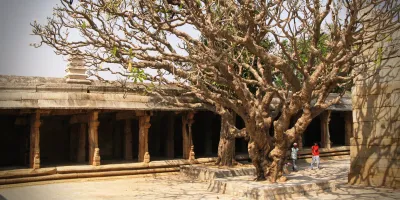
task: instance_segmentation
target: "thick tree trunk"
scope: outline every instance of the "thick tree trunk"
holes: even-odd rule
[[[304,112],[292,127],[289,127],[290,118],[293,116],[283,112],[279,120],[273,122],[274,124],[274,137],[270,136],[268,131],[269,129],[268,125],[266,127],[260,126],[255,126],[262,123],[248,124],[248,130],[251,130],[249,146],[249,155],[252,160],[253,164],[256,168],[257,176],[256,180],[263,180],[267,178],[272,182],[278,182],[286,181],[286,179],[283,175],[283,168],[286,161],[286,154],[290,145],[302,134],[312,120],[310,112]],[[270,124],[267,120],[265,124]]]
[[[227,138],[221,137],[219,142],[218,151],[218,156],[216,164],[220,165],[221,166],[232,166],[235,162],[235,139],[233,138]]]
[[[272,161],[268,158],[269,150],[271,148],[268,148],[267,141],[263,140],[266,142],[259,142],[266,138],[262,136],[265,134],[258,134],[251,137],[250,136],[250,140],[248,144],[248,148],[249,156],[252,162],[256,169],[256,181],[260,181],[265,180],[265,179],[268,175],[268,166],[270,166],[271,162]]]
[[[231,117],[224,115],[222,116],[221,117],[221,127],[219,144],[218,149],[218,157],[216,163],[216,165],[225,166],[231,166],[236,163],[235,158],[235,138],[231,132],[230,127],[229,129],[228,123],[234,124],[235,120],[234,117]]]
[[[262,139],[262,137],[257,137],[255,138],[251,138],[248,145],[249,155],[252,161],[252,163],[256,169],[256,179],[254,180],[261,181],[267,179],[272,182],[280,181],[284,181],[282,177],[283,168],[285,161],[285,156],[287,152],[286,145],[283,145],[284,148],[277,148],[277,144],[273,144],[271,141],[267,141],[264,145],[260,146],[258,141]]]

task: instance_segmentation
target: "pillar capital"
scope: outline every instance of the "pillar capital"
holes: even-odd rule
[[[89,126],[94,127],[98,127],[100,123],[101,122],[95,121],[89,121]]]
[[[40,120],[38,121],[36,121],[32,122],[32,127],[35,128],[40,128],[41,124],[42,124]]]

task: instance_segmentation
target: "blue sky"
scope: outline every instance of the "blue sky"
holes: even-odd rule
[[[7,75],[33,76],[54,77],[64,77],[67,63],[65,57],[54,53],[53,49],[45,45],[39,48],[35,48],[29,45],[35,42],[39,42],[40,38],[36,36],[30,35],[32,30],[30,23],[36,20],[41,24],[45,24],[47,16],[52,16],[52,11],[53,7],[59,4],[59,0],[2,0],[0,8],[0,46],[2,50],[0,54],[0,74]],[[190,29],[185,31],[195,37],[199,33],[190,28],[185,27],[184,29]],[[107,79],[115,79],[112,75],[103,73],[102,76]],[[172,38],[172,42],[177,44],[176,38]],[[79,35],[75,35],[75,39],[79,39]],[[152,69],[148,72],[152,73]]]
[[[35,19],[42,23],[46,22],[46,17],[52,15],[52,8],[59,2],[56,0],[2,0],[0,8],[0,46],[2,50],[0,54],[0,74],[11,75],[36,76],[53,77],[62,77],[65,75],[66,59],[61,56],[56,55],[50,47],[44,46],[38,49],[28,45],[34,42],[38,42],[40,38],[30,35],[32,29],[29,24],[35,20]]]

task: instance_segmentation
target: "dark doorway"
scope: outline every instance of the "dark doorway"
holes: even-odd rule
[[[206,139],[206,133],[205,135],[206,128],[211,128],[211,124],[206,122],[210,121],[206,119],[212,118],[211,117],[212,113],[208,112],[199,112],[195,114],[194,119],[195,120],[192,126],[192,136],[194,148],[194,151],[196,155],[196,157],[204,157],[206,156],[205,151]]]
[[[177,158],[182,159],[183,155],[183,145],[182,128],[182,115],[175,115],[174,122],[175,122],[174,127],[174,157]]]
[[[310,147],[312,146],[314,142],[321,142],[321,128],[320,119],[318,115],[317,117],[315,117],[309,125],[306,130],[303,134],[303,143],[304,147]]]
[[[163,124],[164,117],[166,116],[164,112],[157,112],[152,116],[150,120],[151,126],[149,130],[148,140],[148,144],[149,152],[152,161],[159,160],[165,160],[166,158],[166,152],[163,150],[165,149],[166,133],[167,128],[166,124]]]
[[[98,119],[100,123],[98,129],[98,144],[100,151],[100,156],[102,161],[109,161],[113,162],[116,160],[122,160],[122,154],[116,155],[114,157],[114,148],[119,148],[119,149],[115,151],[122,151],[122,144],[121,146],[122,141],[122,137],[114,137],[114,129],[122,136],[124,136],[120,133],[123,131],[123,124],[122,124],[122,129],[121,131],[121,127],[117,127],[116,124],[117,124],[121,125],[119,121],[118,124],[115,118],[115,113],[99,113],[99,117]],[[117,139],[120,141],[115,141],[113,140]]]
[[[213,118],[212,123],[212,151],[213,155],[217,156],[218,152],[218,148],[220,136],[221,124],[221,118],[218,114],[217,116]]]
[[[236,138],[235,143],[235,151],[236,155],[241,154],[248,154],[248,150],[247,146],[248,142],[244,139],[246,138]],[[241,129],[245,127],[245,124],[243,120],[240,116],[237,115],[236,118],[236,128]]]
[[[334,146],[344,146],[345,144],[345,120],[344,116],[345,112],[336,112],[332,111],[330,117],[329,127],[330,139],[333,147]]]
[[[29,159],[29,127],[26,123],[18,125],[16,122],[17,116],[0,115],[0,124],[2,128],[2,131],[0,131],[0,138],[1,136],[0,145],[0,167],[5,170],[8,169],[21,168],[28,167]],[[25,122],[28,120],[24,118]]]
[[[40,160],[42,166],[51,165],[66,164],[71,163],[70,152],[71,148],[70,147],[71,142],[70,139],[71,136],[69,122],[70,116],[42,116],[41,119],[42,123],[40,127]]]

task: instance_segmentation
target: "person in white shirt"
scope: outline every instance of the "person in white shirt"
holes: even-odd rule
[[[297,143],[294,143],[292,149],[291,148],[291,153],[292,165],[293,163],[292,167],[293,171],[298,171],[297,164],[296,166],[296,161],[298,156],[298,152],[299,150],[297,146]]]

